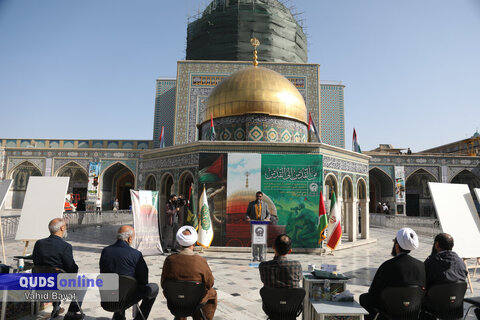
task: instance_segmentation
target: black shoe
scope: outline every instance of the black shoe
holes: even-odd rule
[[[60,305],[55,305],[51,313],[51,318],[55,318],[59,316],[60,314],[64,312],[64,308],[61,308]]]
[[[80,313],[68,312],[67,312],[64,317],[64,320],[80,320],[84,319],[85,315]]]

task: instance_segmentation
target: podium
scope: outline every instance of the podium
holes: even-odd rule
[[[266,260],[267,248],[267,232],[269,221],[252,220],[250,221],[251,227],[251,237],[252,259],[253,262],[257,261],[260,262]]]

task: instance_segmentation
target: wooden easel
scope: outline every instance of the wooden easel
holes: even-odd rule
[[[473,277],[475,277],[476,273],[476,270],[480,262],[480,257],[477,257],[475,266],[468,266],[467,261],[471,258],[463,258],[467,271],[467,282],[470,288],[470,290],[472,294],[474,293],[470,275],[469,270],[470,269],[474,269]]]

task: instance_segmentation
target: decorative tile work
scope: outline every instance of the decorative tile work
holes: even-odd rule
[[[43,176],[45,169],[45,159],[43,158],[31,158],[26,157],[22,158],[9,158],[8,161],[8,166],[7,168],[8,176],[11,176],[12,172],[16,167],[22,163],[27,161],[34,165],[41,173]]]
[[[5,150],[4,148],[0,148],[0,180],[4,180],[5,179],[6,167],[6,155]]]
[[[323,155],[323,164],[324,168],[339,170],[353,172],[365,175],[368,175],[368,165],[366,165],[359,163],[347,161]]]
[[[298,142],[303,143],[307,141],[307,126],[295,120],[264,115],[250,115],[219,118],[214,120],[214,124],[217,136],[217,140],[228,141],[248,141],[291,142]],[[201,140],[210,140],[210,122],[205,122],[201,128]],[[234,136],[231,132],[235,132]],[[225,139],[227,137],[230,139]]]
[[[60,159],[56,158],[54,162],[53,167],[53,175],[56,175],[59,169],[68,163],[72,162],[78,165],[84,169],[85,169],[88,174],[88,168],[90,161],[89,159],[74,159],[68,158],[64,159]]]
[[[177,72],[177,100],[175,114],[176,127],[175,138],[175,144],[182,144],[195,141],[196,125],[204,119],[197,119],[198,116],[202,115],[204,104],[198,97],[206,98],[213,87],[212,80],[218,81],[218,78],[210,78],[210,84],[206,83],[208,78],[204,78],[205,86],[201,85],[201,77],[216,77],[227,76],[240,69],[251,66],[250,62],[211,62],[179,61]],[[307,110],[311,112],[313,118],[316,123],[320,123],[319,106],[318,65],[309,64],[260,63],[263,66],[278,72],[288,78],[299,90],[306,102]],[[199,87],[204,90],[198,91]],[[195,81],[196,85],[192,85]]]
[[[395,177],[394,176],[394,167],[392,166],[376,165],[374,166],[370,166],[369,170],[371,170],[375,168],[377,168],[379,169],[388,175],[394,182]]]
[[[153,135],[154,147],[159,147],[159,139],[162,126],[164,126],[165,141],[165,145],[169,146],[173,145],[174,135],[174,128],[175,124],[174,120],[176,96],[176,80],[166,79],[158,79],[156,83],[155,108],[154,113],[154,128]]]
[[[321,92],[321,124],[319,130],[321,131],[321,135],[323,142],[340,147],[344,148],[345,146],[344,108],[344,85],[338,84],[339,85],[327,84],[320,84]]]
[[[124,160],[120,159],[116,160],[107,160],[101,159],[101,170],[100,174],[103,174],[112,164],[116,163],[120,163],[122,164],[131,170],[134,175],[137,175],[137,167],[138,161],[136,160]]]
[[[434,176],[437,181],[441,181],[440,168],[441,167],[431,166],[405,166],[405,178],[407,181],[411,174],[420,169],[422,169],[428,172]]]
[[[199,153],[194,153],[196,154],[191,154],[175,156],[171,157],[166,157],[150,160],[146,160],[142,162],[141,168],[141,172],[149,172],[154,171],[159,169],[174,168],[182,167],[191,166],[198,168],[199,158]]]

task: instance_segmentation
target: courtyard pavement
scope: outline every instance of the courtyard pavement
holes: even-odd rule
[[[220,320],[257,319],[267,319],[262,309],[259,290],[262,286],[257,268],[249,266],[250,258],[250,252],[223,252],[206,250],[202,255],[207,259],[215,278],[215,288],[218,293],[218,306],[214,318]],[[396,230],[374,227],[370,227],[372,240],[363,245],[350,247],[335,251],[333,255],[329,254],[309,253],[292,253],[289,258],[299,260],[306,271],[309,263],[319,266],[323,264],[335,264],[339,272],[351,277],[346,288],[354,293],[356,302],[360,294],[366,292],[379,265],[390,257],[392,243]],[[98,262],[102,248],[114,242],[117,226],[111,225],[105,225],[101,227],[88,227],[69,232],[68,240],[73,246],[75,260],[79,266],[82,273],[95,273],[99,272]],[[100,306],[99,301],[85,301],[82,307],[88,319],[111,319],[112,314],[103,310]],[[149,266],[150,282],[160,283],[162,268],[166,256],[152,256],[144,258]],[[149,318],[150,319],[174,319],[167,307],[165,299],[160,291]],[[432,237],[420,236],[420,248],[412,252],[413,256],[423,261],[431,251]],[[24,243],[11,240],[6,243],[7,261],[13,265],[13,256],[22,254]],[[468,289],[466,296],[480,296],[480,269],[476,277],[472,279],[473,287],[475,291],[474,295]],[[52,307],[48,306],[36,316],[26,316],[21,320],[42,319],[48,319]],[[31,252],[34,244],[30,244],[26,252]],[[131,311],[127,310],[127,319],[131,319]],[[273,258],[273,254],[268,252],[267,259]],[[474,319],[473,312],[467,319]],[[55,319],[61,320],[63,316]]]

